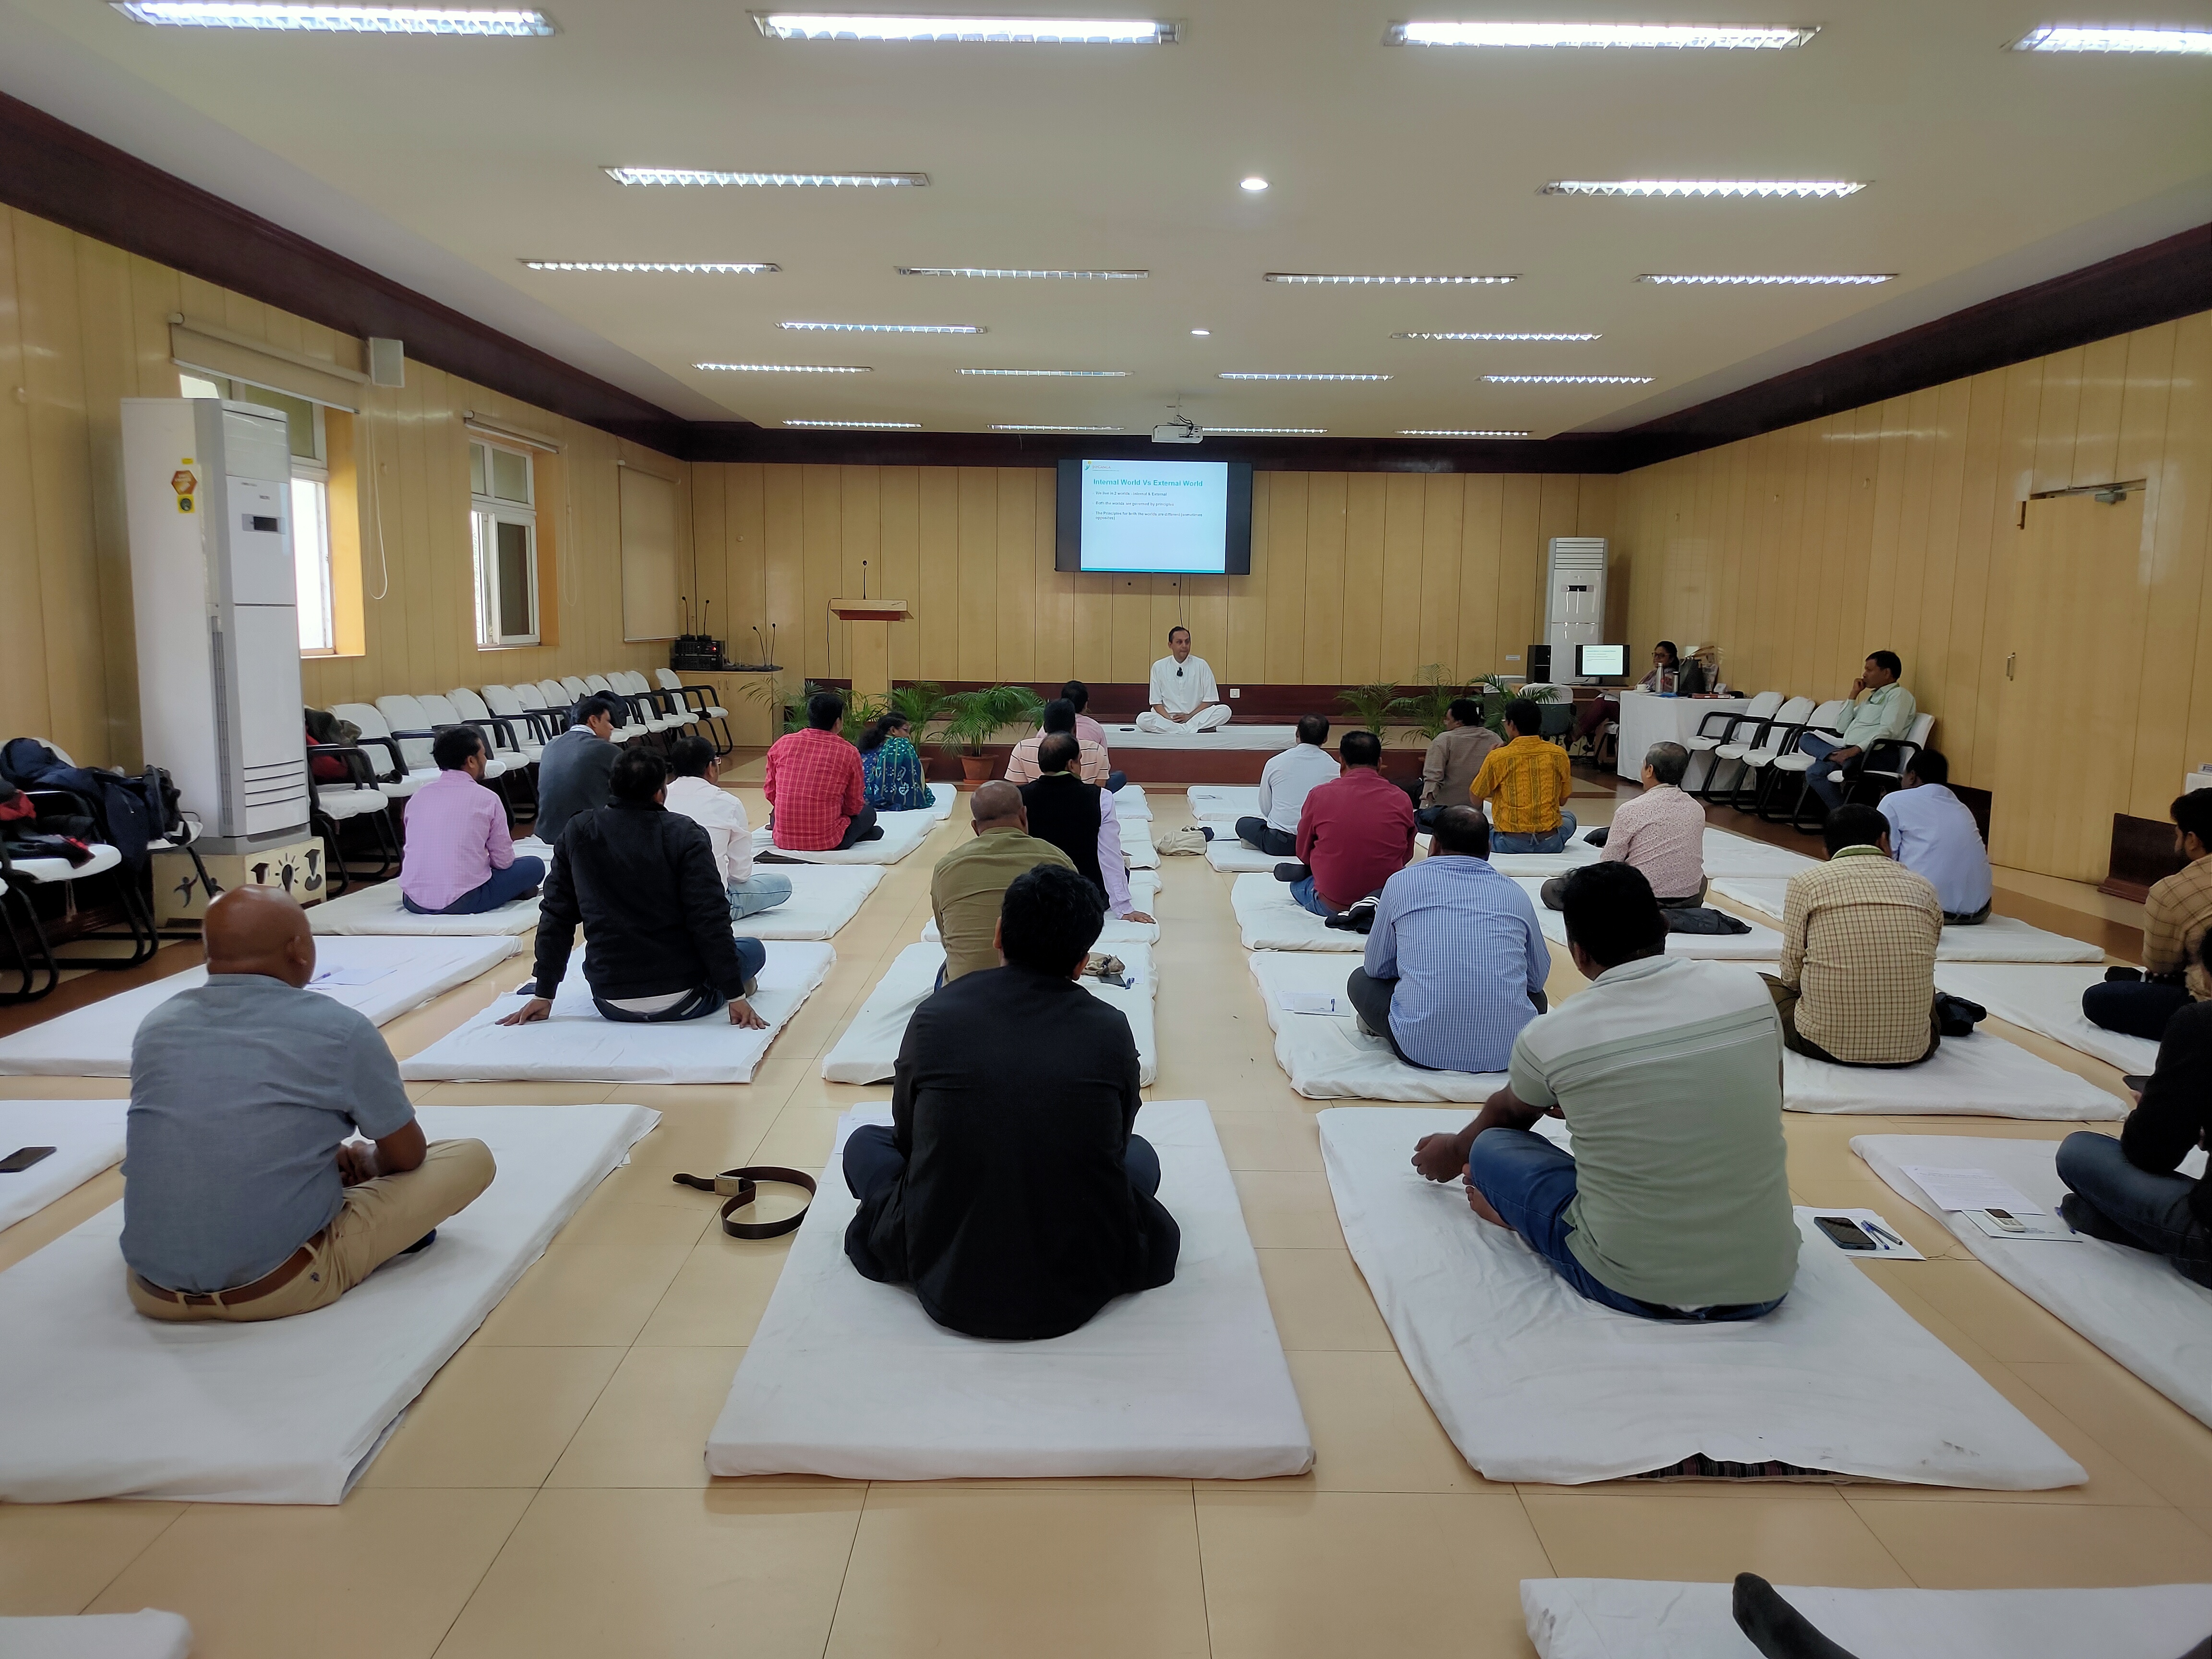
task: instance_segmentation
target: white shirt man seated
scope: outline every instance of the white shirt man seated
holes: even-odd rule
[[[1265,764],[1258,787],[1259,815],[1238,817],[1235,827],[1238,840],[1259,851],[1285,860],[1295,857],[1297,832],[1305,799],[1313,788],[1336,780],[1342,771],[1338,758],[1325,748],[1330,728],[1327,717],[1308,714],[1296,724],[1297,744],[1271,757]]]
[[[1156,661],[1152,669],[1148,708],[1138,715],[1135,724],[1141,731],[1165,734],[1175,731],[1203,732],[1227,724],[1231,714],[1226,703],[1221,701],[1212,672],[1206,661],[1191,654],[1192,637],[1188,628],[1178,626],[1170,630],[1170,655]]]
[[[1940,751],[1923,750],[1908,767],[1900,788],[1882,798],[1878,808],[1889,823],[1893,857],[1935,886],[1944,912],[1944,925],[1978,925],[1988,920],[1993,904],[1993,883],[1987,850],[1973,814],[1948,787],[1948,759]]]
[[[219,895],[204,915],[207,984],[180,994],[146,1017],[133,1042],[122,1247],[129,1299],[142,1316],[167,1322],[259,1322],[325,1308],[392,1257],[430,1243],[437,1226],[480,1195],[495,1175],[492,1154],[480,1139],[425,1142],[389,1048],[365,1016],[307,988],[315,971],[315,944],[304,911],[275,889],[247,885]],[[374,1144],[349,1138],[356,1128]]]
[[[755,867],[751,828],[741,799],[720,787],[719,757],[711,742],[695,735],[678,738],[670,748],[667,759],[671,773],[664,801],[668,811],[690,818],[706,830],[734,921],[779,906],[789,900],[793,890],[790,878],[780,872]]]

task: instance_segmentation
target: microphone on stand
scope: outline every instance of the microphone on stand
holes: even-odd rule
[[[757,625],[752,625],[751,631],[755,633],[758,654],[757,661],[764,665],[767,660],[768,650],[765,643],[762,639]]]
[[[867,597],[866,592],[868,561],[863,560],[861,563],[861,587],[860,597],[864,599]]]

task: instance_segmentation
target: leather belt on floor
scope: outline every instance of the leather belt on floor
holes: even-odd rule
[[[313,1258],[314,1247],[325,1235],[321,1231],[276,1267],[256,1280],[216,1293],[187,1293],[157,1285],[142,1274],[133,1275],[141,1289],[154,1297],[187,1307],[236,1306],[261,1299],[288,1285],[309,1266]]]
[[[758,1165],[732,1169],[711,1177],[679,1174],[673,1176],[675,1182],[726,1198],[720,1212],[721,1229],[730,1237],[753,1240],[773,1238],[795,1231],[804,1219],[817,1186],[813,1177],[801,1171],[778,1166]],[[732,1213],[756,1202],[758,1181],[799,1186],[809,1194],[809,1203],[793,1214],[772,1223],[733,1221]]]

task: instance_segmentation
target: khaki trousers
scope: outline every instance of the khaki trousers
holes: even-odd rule
[[[136,1273],[126,1271],[126,1285],[134,1307],[145,1316],[169,1322],[261,1322],[285,1317],[325,1307],[476,1199],[490,1184],[496,1170],[489,1149],[478,1139],[455,1139],[430,1142],[423,1164],[411,1171],[386,1176],[346,1188],[342,1210],[313,1243],[310,1264],[279,1289],[235,1308],[213,1304],[187,1306],[143,1290]]]

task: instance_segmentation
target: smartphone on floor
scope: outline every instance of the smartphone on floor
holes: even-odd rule
[[[15,1151],[4,1158],[0,1158],[0,1174],[23,1172],[54,1153],[58,1149],[52,1146],[25,1146]]]
[[[1880,1246],[1854,1219],[1842,1217],[1816,1216],[1814,1220],[1820,1231],[1843,1249],[1857,1251],[1879,1251]]]

